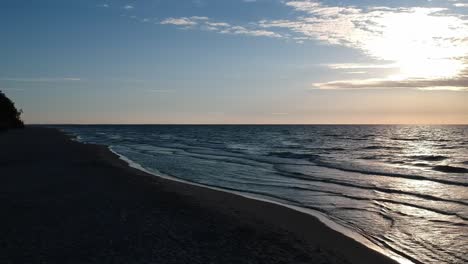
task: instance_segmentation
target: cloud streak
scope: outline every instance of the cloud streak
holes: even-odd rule
[[[180,18],[167,18],[160,22],[160,24],[165,25],[170,25],[183,26],[187,27],[194,26],[198,24],[194,19],[186,18],[187,17],[182,17]]]
[[[25,89],[17,88],[0,88],[0,91],[7,91],[16,92],[20,92],[25,91]]]
[[[167,18],[161,21],[160,24],[165,25],[172,25],[181,27],[185,29],[196,29],[216,32],[221,34],[225,34],[240,35],[261,37],[282,38],[281,34],[271,31],[263,29],[253,28],[242,26],[236,25],[232,25],[228,23],[220,21],[214,21],[207,17],[191,16],[193,17],[179,17],[175,18],[173,17]]]
[[[411,78],[398,80],[386,79],[382,78],[368,79],[346,80],[335,81],[313,84],[313,89],[330,90],[368,89],[378,89],[401,88],[414,88],[422,90],[440,90],[463,91],[468,91],[468,71],[465,72],[456,77],[452,78],[426,79]]]
[[[0,81],[4,81],[21,82],[73,82],[82,81],[82,79],[81,78],[69,77],[51,78],[45,77],[41,77],[37,78],[0,78]]]

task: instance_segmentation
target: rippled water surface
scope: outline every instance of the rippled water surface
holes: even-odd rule
[[[327,215],[330,219],[363,235],[381,247],[399,254],[416,263],[468,263],[468,126],[60,126],[65,131],[76,135],[84,142],[109,145],[115,151],[153,172],[207,185],[246,192],[284,203],[317,210]]]

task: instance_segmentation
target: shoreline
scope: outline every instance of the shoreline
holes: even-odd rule
[[[255,197],[249,197],[242,193],[236,193],[203,185],[196,184],[155,174],[143,169],[132,167],[131,161],[116,153],[108,146],[84,144],[56,129],[30,127],[23,131],[7,132],[16,134],[17,139],[21,139],[21,135],[34,132],[48,136],[66,150],[72,152],[75,158],[86,160],[83,164],[78,163],[75,169],[83,169],[76,172],[78,178],[72,180],[89,187],[89,182],[81,176],[92,172],[95,186],[96,192],[90,191],[85,188],[77,192],[80,199],[83,191],[89,192],[92,200],[102,196],[101,192],[110,192],[109,197],[104,196],[108,203],[122,211],[134,210],[134,206],[152,199],[166,201],[163,207],[165,214],[147,215],[147,211],[160,205],[144,206],[134,214],[134,221],[139,222],[144,217],[149,217],[150,226],[160,221],[176,234],[182,225],[189,230],[194,229],[198,232],[211,234],[214,240],[224,241],[226,247],[243,250],[242,242],[249,242],[248,255],[252,248],[258,247],[253,258],[266,258],[259,263],[285,263],[281,261],[267,261],[275,251],[265,256],[264,249],[288,247],[292,246],[294,250],[301,249],[296,252],[280,252],[283,254],[275,257],[279,259],[283,257],[290,263],[293,255],[284,255],[298,253],[311,258],[317,258],[328,263],[396,263],[398,262],[366,246],[328,226],[315,216],[283,204],[270,201],[264,201]],[[197,221],[199,214],[221,224],[208,227],[202,223],[187,226],[186,219]],[[273,236],[281,239],[269,239],[258,244],[256,238],[257,232],[267,236]],[[195,236],[189,245],[197,248],[204,238]],[[126,235],[139,237],[140,233],[135,233],[134,226],[127,226]],[[159,219],[169,215],[182,224],[178,225]],[[72,201],[87,210],[89,205],[72,196]],[[185,211],[190,211],[183,220],[172,215]],[[240,225],[240,231],[246,228],[255,234],[239,232],[235,227],[232,231],[230,227]],[[172,242],[187,239],[183,234],[178,234]],[[150,230],[166,234],[166,229]],[[211,253],[222,255],[210,257],[230,257],[217,252]],[[226,230],[231,235],[225,242]],[[74,169],[63,165],[64,170]],[[26,169],[26,173],[38,174],[38,172],[31,172]],[[161,238],[151,238],[159,243]],[[296,263],[311,263],[307,261],[300,261]],[[242,243],[234,247],[232,243]],[[194,257],[188,252],[186,257]],[[60,195],[70,196],[69,192]],[[204,247],[197,250],[203,251],[207,249]],[[73,189],[77,186],[65,186]],[[108,210],[107,206],[99,209]],[[7,217],[14,219],[14,214]],[[73,228],[73,226],[65,225],[64,227]],[[200,258],[211,256],[195,256]],[[118,226],[122,223],[113,223]],[[63,156],[65,162],[69,161]],[[46,207],[47,203],[40,205]],[[31,146],[26,143],[26,148]],[[146,244],[140,245],[146,248]],[[25,150],[32,152],[36,150]],[[210,241],[206,242],[211,246]]]
[[[225,189],[218,187],[196,183],[175,177],[154,173],[144,167],[112,149],[112,146],[104,146],[106,147],[114,154],[118,156],[118,158],[124,161],[130,167],[156,177],[171,181],[179,182],[185,184],[192,185],[198,187],[231,194],[244,198],[253,200],[272,204],[302,213],[306,214],[317,219],[327,227],[346,236],[363,245],[369,249],[384,255],[401,264],[414,264],[414,262],[383,248],[381,248],[364,236],[354,231],[347,227],[341,225],[328,218],[327,216],[320,212],[315,210],[287,204],[279,201],[269,200],[266,198],[256,197],[252,194],[245,192]],[[89,144],[90,143],[81,142],[77,136],[77,142],[85,144]]]
[[[151,176],[161,178],[165,180],[177,182],[216,191],[235,195],[244,198],[271,204],[279,206],[297,212],[303,213],[318,220],[327,227],[363,245],[369,249],[390,258],[400,264],[415,264],[410,260],[405,258],[395,253],[380,247],[364,236],[350,229],[335,222],[322,213],[315,210],[287,204],[279,201],[275,201],[264,198],[256,197],[249,193],[240,191],[224,189],[219,187],[192,182],[172,176],[165,175],[150,171],[134,161],[112,149],[112,146],[102,145],[104,146],[121,160],[125,162],[129,167],[145,173]],[[80,137],[71,135],[78,143],[96,145],[84,142],[82,142]],[[64,133],[66,132],[62,131],[60,132]]]

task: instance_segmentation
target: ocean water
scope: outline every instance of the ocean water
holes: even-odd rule
[[[200,184],[242,192],[276,202],[315,210],[334,222],[365,237],[379,247],[416,263],[468,263],[468,126],[180,126],[147,125],[143,126],[59,126],[63,131],[78,136],[79,141],[108,145],[112,150],[156,174],[169,176]]]

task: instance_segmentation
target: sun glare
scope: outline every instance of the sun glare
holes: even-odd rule
[[[466,66],[463,62],[462,58],[468,53],[468,47],[465,45],[461,45],[462,38],[467,32],[463,33],[467,26],[460,18],[453,16],[435,14],[441,9],[417,9],[412,12],[388,13],[375,20],[377,23],[373,26],[372,30],[379,33],[372,39],[367,44],[366,48],[372,56],[382,59],[396,62],[400,71],[397,75],[401,78],[448,78],[456,76],[461,73]]]

